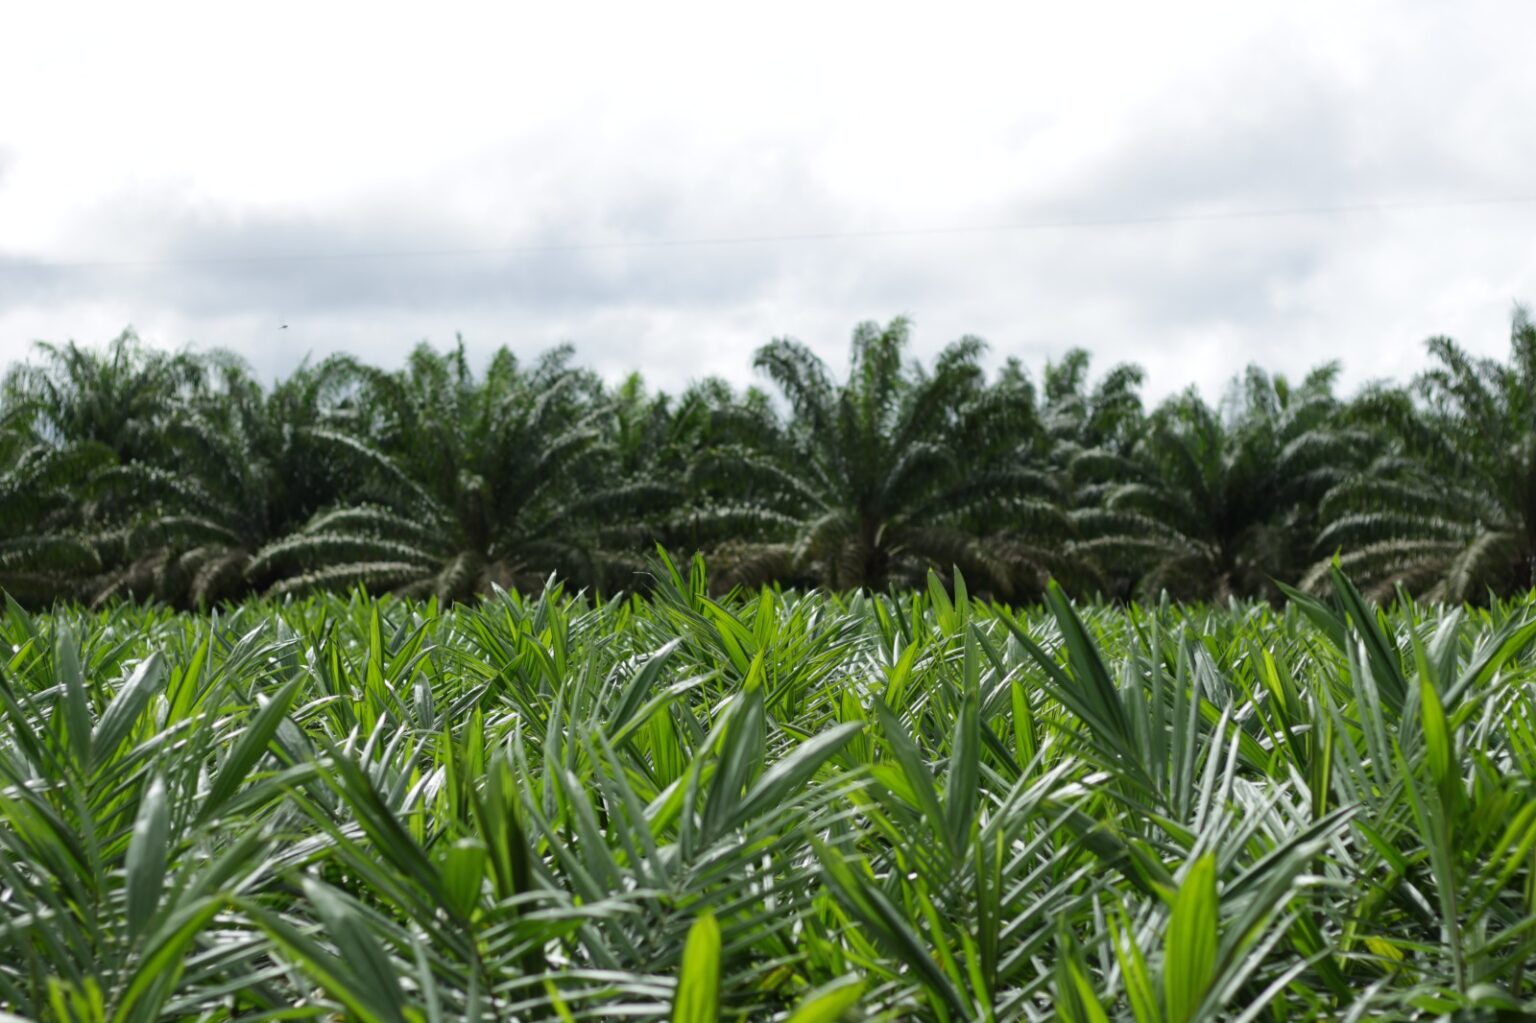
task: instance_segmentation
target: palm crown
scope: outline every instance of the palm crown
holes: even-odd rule
[[[790,543],[756,549],[757,565],[773,564],[792,575],[810,576],[832,587],[878,587],[919,577],[928,567],[957,565],[979,583],[1005,590],[1011,583],[1009,564],[977,540],[977,518],[1015,502],[1030,501],[1044,484],[1043,475],[1026,469],[1018,455],[1036,426],[1033,390],[1020,378],[1006,376],[990,384],[979,362],[985,344],[970,336],[945,347],[930,369],[906,361],[910,325],[899,318],[883,328],[868,322],[854,330],[847,381],[835,384],[821,359],[799,342],[779,338],[758,351],[754,364],[778,386],[793,414],[770,469],[779,484],[769,505],[791,526]]]
[[[1313,371],[1299,387],[1251,367],[1220,408],[1211,408],[1193,390],[1168,401],[1155,412],[1133,458],[1120,464],[1121,477],[1109,487],[1103,509],[1085,516],[1085,525],[1096,532],[1083,546],[1084,552],[1118,569],[1140,575],[1140,589],[1153,593],[1165,588],[1181,596],[1275,596],[1271,578],[1292,578],[1309,556],[1316,502],[1350,457],[1350,439],[1335,424],[1339,404],[1331,392],[1338,368],[1332,364]]]
[[[1342,548],[1342,565],[1378,591],[1400,584],[1453,600],[1475,599],[1490,589],[1501,592],[1536,587],[1536,326],[1522,308],[1513,317],[1510,363],[1472,357],[1448,337],[1431,338],[1427,347],[1436,364],[1414,383],[1420,405],[1410,392],[1383,387],[1367,393],[1362,400],[1363,412],[1385,428],[1390,442],[1373,462],[1331,489],[1323,506],[1329,522],[1319,541],[1325,548]]]
[[[29,408],[17,406],[0,415],[0,588],[21,599],[44,600],[75,591],[84,575],[100,568],[100,560],[87,532],[82,527],[77,498],[84,489],[80,483],[112,460],[108,449],[93,443],[60,443],[47,440],[38,433]]]
[[[460,600],[499,584],[506,588],[556,570],[569,577],[589,580],[595,572],[592,523],[607,494],[596,478],[600,433],[580,397],[594,382],[568,366],[569,349],[555,349],[526,371],[506,348],[496,352],[483,379],[476,379],[461,343],[447,354],[418,346],[403,373],[366,373],[358,406],[365,411],[354,450],[372,463],[372,480],[360,499],[319,514],[298,533],[266,547],[249,570],[277,575],[276,591],[363,584]]]
[[[163,446],[152,462],[127,465],[114,473],[138,498],[124,502],[122,541],[135,555],[97,585],[97,601],[121,595],[149,595],[178,604],[199,604],[236,596],[245,590],[254,555],[264,547],[294,533],[321,507],[337,500],[376,458],[359,457],[359,443],[345,432],[358,371],[351,361],[337,356],[315,367],[303,366],[268,393],[238,359],[218,355],[205,361],[215,381],[173,404],[162,432]]]

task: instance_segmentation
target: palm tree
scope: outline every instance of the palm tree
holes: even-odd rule
[[[106,447],[90,443],[59,443],[47,441],[36,431],[31,408],[8,401],[0,410],[0,588],[24,603],[41,604],[76,595],[83,579],[100,568],[100,562],[89,536],[81,529],[78,501],[86,489],[80,484],[112,459]]]
[[[1074,348],[1058,363],[1048,363],[1043,374],[1042,428],[1037,443],[1038,459],[1048,466],[1059,497],[1062,521],[1053,534],[1057,553],[1054,574],[1076,594],[1098,593],[1128,597],[1131,580],[1112,566],[1101,566],[1082,552],[1083,524],[1092,529],[1094,518],[1115,486],[1137,476],[1135,450],[1144,433],[1145,417],[1140,391],[1144,375],[1140,367],[1126,362],[1113,367],[1094,384],[1089,381],[1090,354]]]
[[[359,368],[351,360],[336,356],[315,367],[304,365],[267,393],[242,362],[220,352],[202,357],[217,380],[174,405],[161,430],[162,445],[153,462],[134,462],[109,475],[119,490],[137,495],[116,535],[133,557],[103,579],[96,589],[97,602],[121,596],[152,596],[184,607],[237,597],[265,580],[246,575],[256,552],[302,528],[315,512],[343,498],[382,457],[345,431]]]
[[[11,424],[6,451],[8,500],[19,520],[7,544],[12,586],[36,599],[91,596],[98,586],[85,576],[122,568],[126,554],[114,530],[137,512],[139,493],[121,485],[123,466],[140,466],[163,452],[163,433],[168,409],[201,386],[204,371],[200,359],[185,353],[169,353],[145,347],[131,330],[126,330],[101,350],[72,343],[36,343],[40,361],[17,364],[7,372],[3,387]]]
[[[648,566],[656,543],[682,555],[708,548],[720,549],[722,564],[746,545],[772,539],[782,531],[783,520],[768,509],[782,487],[772,455],[784,452],[783,427],[767,394],[754,387],[739,393],[723,379],[710,378],[692,383],[678,396],[649,393],[637,373],[625,380],[613,395],[613,415],[608,419],[615,453],[615,470],[625,479],[648,484],[649,500],[631,507],[636,516],[628,546],[637,553],[633,568]]]
[[[1536,326],[1522,307],[1512,317],[1510,361],[1473,358],[1448,337],[1434,337],[1426,343],[1435,365],[1416,380],[1413,391],[1380,387],[1361,395],[1360,412],[1385,426],[1389,442],[1370,465],[1330,489],[1322,507],[1328,521],[1318,544],[1326,551],[1338,549],[1342,565],[1377,594],[1399,585],[1440,598],[1461,601],[1536,588]],[[1313,572],[1309,582],[1325,574],[1325,564]]]
[[[1128,454],[1139,436],[1144,416],[1140,390],[1145,377],[1142,368],[1132,363],[1117,364],[1090,388],[1088,378],[1091,356],[1084,349],[1071,349],[1059,363],[1047,364],[1043,379],[1044,399],[1041,414],[1044,431],[1054,447],[1062,449],[1070,456],[1082,451],[1103,450],[1116,454]]]
[[[38,341],[34,347],[41,361],[18,364],[7,373],[6,391],[34,407],[40,432],[56,441],[95,443],[111,449],[122,463],[151,460],[162,451],[162,430],[167,412],[175,402],[196,392],[204,382],[205,368],[202,359],[187,352],[173,353],[146,347],[129,328],[99,350],[70,341],[61,345]]]
[[[599,579],[602,559],[597,526],[602,515],[623,521],[620,490],[602,482],[601,405],[594,403],[596,380],[569,367],[570,348],[555,349],[526,371],[505,347],[495,354],[483,379],[472,373],[461,339],[456,348],[441,354],[423,343],[401,373],[367,371],[358,403],[360,447],[375,452],[373,477],[356,499],[319,514],[300,531],[263,548],[246,570],[253,577],[275,578],[274,592],[360,584],[460,601],[498,586],[535,585],[552,571],[581,582]]]
[[[1339,403],[1332,393],[1339,368],[1332,363],[1311,372],[1298,388],[1253,366],[1234,384],[1221,408],[1211,408],[1191,389],[1157,409],[1121,478],[1107,487],[1103,509],[1082,515],[1084,528],[1095,534],[1081,548],[1109,571],[1130,571],[1146,594],[1166,589],[1182,599],[1278,596],[1271,580],[1294,580],[1309,560],[1319,497],[1344,474],[1359,444],[1337,421]]]
[[[854,329],[847,381],[835,384],[822,360],[797,340],[778,338],[758,351],[754,365],[775,383],[789,404],[791,417],[772,445],[760,445],[747,468],[759,481],[753,507],[766,525],[780,527],[784,540],[739,545],[731,577],[743,581],[767,576],[813,580],[834,588],[876,587],[918,580],[928,568],[957,566],[979,585],[1003,593],[1014,587],[1017,566],[1006,551],[981,539],[1002,515],[1040,500],[1050,482],[1020,456],[1037,428],[1033,391],[1017,373],[990,384],[979,362],[986,346],[971,336],[946,346],[929,369],[904,361],[909,341],[909,322],[898,318],[885,327],[869,321]]]

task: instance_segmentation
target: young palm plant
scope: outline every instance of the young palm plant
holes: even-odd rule
[[[67,1022],[335,1018],[396,1023],[448,1020],[897,1021],[1106,1020],[1519,1019],[1536,1008],[1530,972],[1536,945],[1535,624],[1529,599],[1470,608],[1370,603],[1336,570],[1326,599],[1291,591],[1288,604],[1077,606],[1052,587],[1043,607],[1012,609],[971,599],[961,577],[901,595],[764,590],[712,598],[704,566],[660,562],[650,598],[503,592],[472,606],[329,593],[190,614],[128,604],[35,617],[10,604],[0,626],[0,1014]]]

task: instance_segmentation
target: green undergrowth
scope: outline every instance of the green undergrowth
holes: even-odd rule
[[[11,604],[0,624],[0,1007],[22,1018],[65,1021],[341,1019],[369,1020],[1096,1020],[1515,1019],[1536,1006],[1536,657],[1534,605],[1372,607],[1336,572],[1331,596],[1270,605],[1074,606],[1054,588],[1043,607],[1009,609],[968,599],[962,581],[895,596],[755,591],[713,600],[698,564],[662,567],[652,596],[596,602],[552,588],[453,608],[363,595],[242,604],[199,616],[136,606],[31,616]]]

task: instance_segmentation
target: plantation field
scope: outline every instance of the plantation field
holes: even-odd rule
[[[712,601],[699,563],[663,570],[652,595],[598,603],[553,589],[452,607],[360,595],[242,604],[203,616],[136,607],[30,616],[12,604],[0,622],[0,1007],[25,1018],[55,1020],[977,1020],[1497,1018],[1536,1006],[1527,967],[1536,943],[1536,609],[1528,600],[1471,610],[1403,604],[1378,612],[1336,573],[1332,595],[1270,605],[1073,606],[1054,588],[1044,606],[1014,611],[966,599],[963,583],[895,597],[753,592]]]

